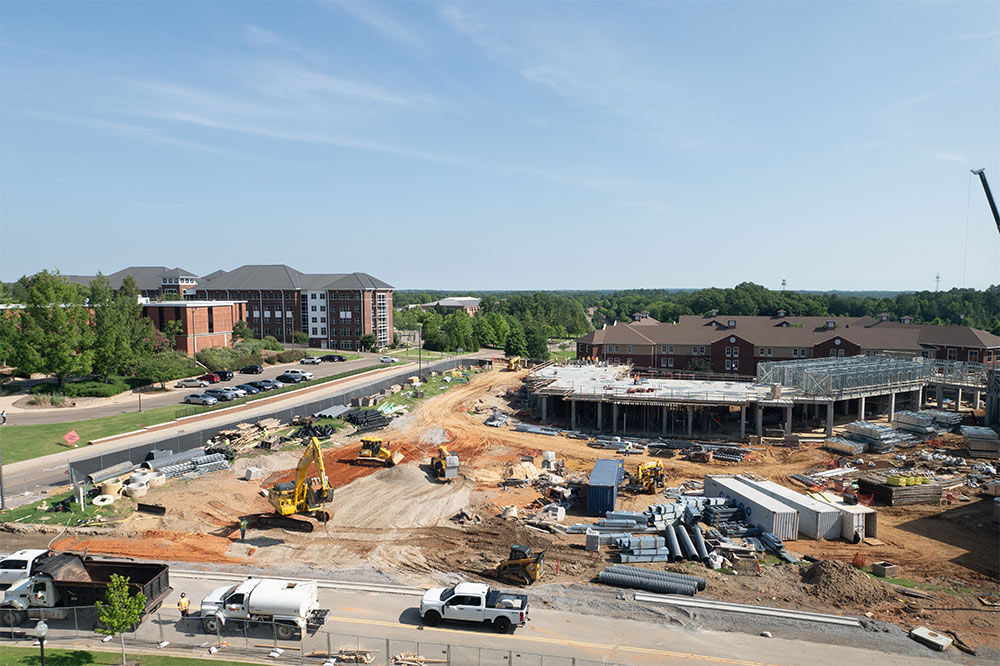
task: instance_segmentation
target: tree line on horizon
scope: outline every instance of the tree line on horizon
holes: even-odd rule
[[[517,319],[541,322],[546,327],[570,337],[581,335],[589,329],[618,321],[631,322],[635,313],[645,311],[658,321],[676,321],[680,315],[705,315],[716,309],[722,315],[773,315],[784,309],[789,316],[875,316],[884,312],[896,319],[903,316],[912,316],[915,322],[942,325],[967,325],[1000,335],[1000,285],[992,285],[984,290],[955,288],[947,291],[900,292],[890,296],[860,295],[832,292],[775,291],[750,282],[744,282],[732,288],[710,288],[686,291],[661,289],[642,289],[611,291],[469,292],[398,291],[393,295],[396,307],[431,302],[447,296],[473,296],[481,298],[483,311],[498,311]],[[581,331],[580,315],[587,324]]]

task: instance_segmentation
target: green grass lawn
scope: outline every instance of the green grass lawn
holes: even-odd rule
[[[9,418],[8,424],[0,428],[0,442],[3,448],[3,460],[5,464],[31,459],[68,449],[62,436],[74,429],[80,437],[78,444],[84,445],[89,441],[140,429],[147,426],[168,422],[181,417],[212,411],[237,404],[250,402],[308,386],[320,384],[374,370],[385,368],[384,363],[356,369],[247,397],[235,401],[222,403],[212,406],[182,406],[172,405],[112,416],[66,423],[23,426],[12,425]]]
[[[550,358],[555,361],[559,362],[567,360],[572,360],[576,359],[576,351],[571,349],[569,350],[561,350],[550,352]]]
[[[398,358],[416,360],[419,358],[426,361],[431,360],[438,360],[452,357],[457,354],[450,353],[425,350],[420,351],[416,349],[390,351],[388,355]]]
[[[44,503],[48,508],[65,499],[71,497],[73,493],[65,493],[49,498],[0,513],[0,523],[16,522],[51,525],[67,525],[76,526],[111,521],[126,516],[135,509],[135,502],[129,498],[123,497],[115,501],[113,505],[101,507],[94,506],[88,499],[82,511],[76,501],[70,504],[71,512],[54,512],[40,508]]]
[[[71,650],[47,648],[45,652],[45,662],[47,666],[81,666],[96,665],[113,666],[121,664],[121,653],[90,650]],[[127,654],[127,660],[130,665],[145,666],[217,666],[221,663],[243,666],[251,666],[247,662],[225,661],[218,659],[205,659],[187,658],[159,655],[132,654]],[[0,647],[0,666],[36,666],[40,665],[39,649],[35,648]]]

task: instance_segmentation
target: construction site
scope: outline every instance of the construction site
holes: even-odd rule
[[[551,590],[626,587],[635,592],[665,591],[701,599],[848,616],[859,622],[893,623],[905,631],[925,625],[971,650],[999,649],[997,432],[974,425],[982,417],[977,374],[913,360],[860,358],[765,364],[756,384],[636,378],[628,367],[587,364],[544,365],[527,370],[511,363],[453,372],[439,394],[402,405],[402,398],[445,378],[431,375],[322,415],[304,415],[294,423],[264,422],[219,434],[216,447],[183,456],[92,476],[94,491],[123,507],[112,522],[68,529],[52,545],[56,549],[159,560],[242,566],[304,575],[428,586],[461,579]],[[649,570],[684,583],[676,590],[648,580]],[[25,522],[7,529],[58,534],[59,530]],[[945,408],[962,403],[961,391],[975,400],[963,413]],[[591,613],[622,613],[601,606],[596,593]]]

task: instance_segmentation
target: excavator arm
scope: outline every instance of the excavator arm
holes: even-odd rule
[[[979,176],[983,188],[985,193],[994,219],[999,233],[1000,231],[1000,213],[999,213],[988,183],[985,173],[985,169],[980,169],[976,170],[971,170],[972,173]]]

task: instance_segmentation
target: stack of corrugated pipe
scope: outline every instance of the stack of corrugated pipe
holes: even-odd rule
[[[703,578],[670,572],[653,570],[621,565],[613,565],[604,569],[598,576],[599,581],[606,584],[660,593],[694,596],[698,590],[704,590],[707,581]]]
[[[708,551],[701,530],[696,526],[690,528],[679,522],[676,526],[668,527],[667,534],[667,543],[671,545],[671,531],[675,536],[675,540],[679,543],[680,549],[674,556],[674,561],[685,559],[704,562],[708,562]]]

